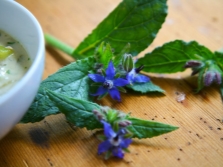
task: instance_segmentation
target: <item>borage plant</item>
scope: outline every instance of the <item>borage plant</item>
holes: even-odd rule
[[[98,154],[105,154],[106,159],[112,155],[119,158],[123,158],[124,152],[128,151],[128,147],[131,143],[133,138],[149,138],[176,130],[178,127],[153,121],[140,119],[131,117],[130,115],[112,108],[98,105],[95,101],[94,95],[99,100],[109,94],[113,100],[121,102],[121,97],[120,92],[128,92],[129,89],[143,94],[152,92],[165,93],[160,87],[152,83],[149,77],[140,73],[140,71],[159,73],[173,73],[184,70],[190,67],[193,71],[193,75],[198,74],[198,91],[214,82],[218,83],[221,88],[221,94],[223,94],[223,86],[222,82],[223,68],[223,54],[219,52],[212,53],[210,50],[194,41],[190,42],[186,42],[179,40],[173,41],[155,49],[155,50],[136,60],[136,56],[150,45],[164,22],[167,14],[167,9],[166,0],[123,0],[75,49],[65,44],[52,36],[45,34],[46,43],[57,48],[72,56],[76,61],[60,69],[54,74],[50,76],[42,82],[36,97],[28,111],[21,121],[24,123],[40,121],[49,115],[63,113],[66,117],[67,121],[82,129],[84,127],[90,130],[104,128],[104,135],[98,137],[102,142],[98,148]]]

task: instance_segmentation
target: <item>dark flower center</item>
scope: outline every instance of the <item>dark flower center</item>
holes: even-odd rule
[[[138,73],[144,68],[144,65],[142,65],[137,68],[135,68],[135,72]]]
[[[110,139],[110,143],[114,146],[116,147],[119,146],[122,140],[121,136],[119,136],[118,133],[115,137],[111,138]]]
[[[103,87],[110,89],[113,88],[113,81],[109,80],[107,80],[103,83]]]
[[[119,136],[117,135],[112,139],[116,142],[117,142],[119,138]]]

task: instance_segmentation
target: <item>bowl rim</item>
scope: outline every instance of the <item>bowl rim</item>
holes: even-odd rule
[[[35,57],[32,62],[31,65],[28,70],[22,78],[5,93],[0,96],[0,106],[7,101],[15,94],[24,86],[27,81],[28,83],[29,78],[31,78],[33,74],[37,69],[39,65],[42,61],[43,56],[44,58],[45,44],[43,31],[40,25],[40,24],[34,15],[27,9],[16,1],[7,1],[7,3],[11,3],[11,4],[16,6],[17,7],[27,15],[29,16],[36,28],[38,37],[39,37],[39,41],[38,43],[39,47],[35,56]]]

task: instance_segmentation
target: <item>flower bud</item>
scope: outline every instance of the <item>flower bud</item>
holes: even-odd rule
[[[100,111],[94,110],[92,111],[95,116],[97,120],[102,121],[100,120],[105,120],[105,117]]]
[[[216,83],[220,85],[222,82],[222,78],[220,73],[216,72],[215,75],[215,79]]]
[[[204,77],[204,82],[205,86],[209,86],[214,82],[215,82],[220,85],[222,81],[221,74],[219,72],[215,71],[210,71],[206,72],[206,73]]]
[[[188,60],[184,66],[184,68],[197,68],[202,66],[204,64],[202,62],[195,60],[190,60],[189,62]]]
[[[215,75],[214,72],[209,71],[205,73],[204,78],[204,85],[206,86],[210,86],[214,80]]]
[[[119,121],[118,125],[121,127],[125,127],[131,125],[133,123],[130,121],[126,120],[122,120],[120,121]]]
[[[192,73],[191,74],[192,76],[195,75],[201,71],[202,67],[204,67],[204,63],[200,61],[194,60],[190,60],[186,62],[184,66],[184,68],[192,68]]]
[[[222,73],[223,73],[219,66],[218,65],[213,63],[214,64],[210,64],[208,69],[206,73],[204,75],[204,82],[205,86],[209,86],[214,82],[220,85],[222,82]]]
[[[130,72],[134,67],[134,63],[133,58],[131,54],[124,54],[123,58],[122,59],[122,65],[125,71]]]

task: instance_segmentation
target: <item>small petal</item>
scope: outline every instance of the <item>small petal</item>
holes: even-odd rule
[[[141,83],[149,82],[150,80],[147,76],[143,75],[137,74],[134,79],[134,82]]]
[[[127,148],[132,142],[132,140],[130,139],[123,139],[121,143],[120,142],[120,147],[123,148]]]
[[[99,74],[88,74],[89,78],[95,82],[98,82],[103,83],[105,80],[104,76],[103,76]]]
[[[115,100],[119,101],[120,103],[121,100],[119,91],[115,88],[110,89],[108,90],[111,97]]]
[[[104,94],[108,92],[108,89],[107,89],[102,86],[101,87],[100,86],[95,94],[90,94],[93,96],[99,96]]]
[[[100,121],[103,123],[104,129],[104,135],[108,138],[112,138],[116,136],[116,134],[112,128],[110,124],[104,121]]]
[[[99,144],[98,149],[98,154],[101,154],[109,150],[112,146],[108,140],[105,141]]]
[[[126,78],[130,83],[133,82],[134,78],[136,74],[134,69],[128,73],[126,77]]]
[[[119,78],[113,81],[113,82],[115,86],[117,86],[121,87],[126,85],[129,84],[128,80],[121,78]]]
[[[112,150],[112,152],[115,157],[122,158],[124,157],[124,154],[121,148],[117,147],[116,148]]]
[[[118,131],[118,135],[124,136],[127,132],[128,131],[124,128],[122,128]]]
[[[106,79],[110,80],[114,80],[113,79],[115,75],[115,69],[113,64],[112,61],[110,61],[107,69],[106,70]]]

